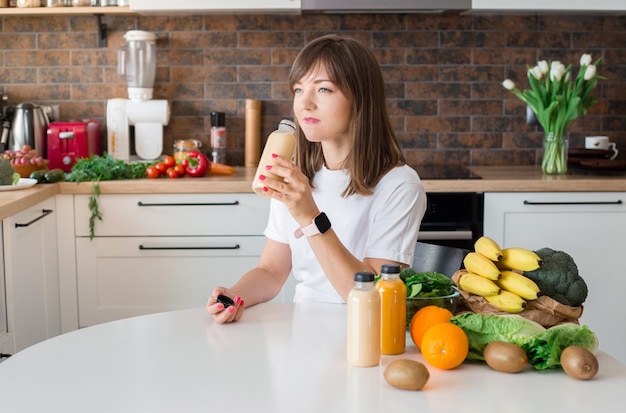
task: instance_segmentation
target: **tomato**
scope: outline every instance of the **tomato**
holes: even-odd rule
[[[148,178],[153,179],[158,178],[160,175],[160,173],[158,169],[154,166],[148,166],[146,169],[146,174]]]
[[[160,162],[155,165],[155,166],[158,171],[159,171],[160,175],[166,175],[166,174],[168,167],[162,162]]]
[[[178,173],[174,167],[169,167],[166,172],[167,176],[172,179],[180,178]]]
[[[169,167],[173,167],[176,165],[176,161],[174,157],[172,156],[166,156],[163,161],[164,164],[169,168]]]
[[[181,177],[185,176],[186,170],[185,166],[182,164],[176,164],[174,167],[174,168],[180,177]]]

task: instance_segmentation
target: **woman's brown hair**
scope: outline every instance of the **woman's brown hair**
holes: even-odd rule
[[[295,59],[289,75],[289,84],[292,91],[295,84],[322,65],[326,70],[330,78],[352,103],[352,114],[349,129],[353,137],[352,148],[343,167],[349,171],[351,179],[343,195],[348,196],[353,194],[368,195],[372,193],[372,189],[387,172],[396,166],[404,164],[405,160],[390,124],[387,111],[383,77],[378,63],[372,52],[358,40],[334,35],[327,35],[316,39],[307,44]],[[296,134],[298,145],[296,162],[311,182],[314,175],[322,166],[324,161],[320,142],[308,142],[298,124]]]

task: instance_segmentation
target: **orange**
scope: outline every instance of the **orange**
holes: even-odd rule
[[[453,315],[453,313],[446,309],[438,306],[430,305],[422,308],[415,313],[410,322],[409,329],[411,337],[415,345],[420,348],[424,334],[433,325],[440,323],[448,323]]]
[[[468,354],[469,348],[467,335],[460,326],[450,323],[439,323],[429,328],[424,335],[421,345],[421,351],[422,355],[427,362],[434,367],[442,369],[453,369],[460,365],[465,359]]]

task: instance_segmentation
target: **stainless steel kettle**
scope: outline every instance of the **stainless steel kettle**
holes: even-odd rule
[[[47,155],[47,131],[50,121],[47,113],[51,111],[50,107],[42,106],[32,103],[20,103],[15,108],[11,125],[10,142],[10,149],[16,151],[21,149],[24,145],[28,145],[37,150],[38,154],[46,159]]]

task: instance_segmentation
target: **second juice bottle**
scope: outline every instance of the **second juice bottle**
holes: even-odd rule
[[[376,284],[376,288],[381,296],[381,353],[388,355],[402,354],[405,350],[406,340],[406,286],[399,276],[401,268],[398,264],[386,264],[381,267],[381,277]]]

